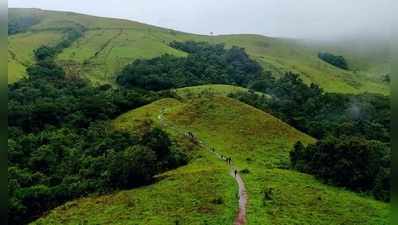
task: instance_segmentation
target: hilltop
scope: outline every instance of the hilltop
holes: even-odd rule
[[[382,78],[389,73],[389,60],[388,51],[380,45],[372,46],[371,50],[358,52],[351,46],[322,44],[299,40],[265,37],[267,36],[245,34],[239,35],[219,35],[211,36],[190,34],[131,21],[91,16],[68,12],[49,11],[37,9],[9,9],[10,19],[29,17],[37,18],[37,22],[23,32],[9,36],[9,82],[13,82],[25,76],[24,69],[33,62],[32,50],[43,44],[49,45],[62,37],[62,29],[79,25],[84,26],[86,30],[85,35],[57,56],[57,62],[62,65],[69,74],[84,76],[96,83],[114,83],[115,75],[126,65],[138,58],[152,58],[164,54],[169,54],[184,57],[186,53],[172,48],[167,44],[173,41],[185,41],[190,40],[214,43],[225,43],[228,48],[234,45],[245,48],[251,58],[260,63],[265,70],[272,71],[275,76],[280,76],[287,71],[297,72],[306,83],[315,83],[329,92],[352,93],[372,92],[374,93],[389,94],[388,84]],[[353,70],[345,71],[324,62],[317,57],[318,52],[325,50],[338,54],[344,54]],[[27,38],[37,40],[33,42],[24,42]],[[378,54],[372,54],[372,49],[377,49]]]
[[[342,224],[387,224],[389,208],[385,203],[379,202],[352,192],[323,184],[311,176],[284,168],[288,162],[288,153],[294,143],[299,140],[305,143],[313,143],[315,139],[293,128],[272,116],[259,110],[227,97],[216,95],[192,99],[186,98],[180,101],[175,99],[163,99],[124,114],[113,121],[113,129],[134,132],[141,122],[151,118],[159,126],[163,126],[179,143],[184,144],[184,132],[193,132],[197,139],[206,143],[220,153],[232,157],[233,161],[241,170],[246,169],[242,174],[249,194],[248,213],[248,224]],[[207,149],[199,148],[190,153],[192,160],[188,165],[159,176],[160,181],[150,186],[98,197],[91,197],[70,202],[54,210],[33,224],[74,224],[86,221],[90,224],[98,223],[115,224],[176,224],[213,224],[231,224],[237,205],[235,195],[237,188],[228,172],[226,164],[216,159]],[[263,197],[269,188],[273,189],[272,200]],[[159,121],[159,116],[163,112],[167,125]]]

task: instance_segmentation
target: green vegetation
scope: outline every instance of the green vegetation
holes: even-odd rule
[[[215,83],[220,84],[235,84],[239,86],[245,86],[261,77],[262,69],[256,62],[250,59],[243,49],[236,47],[226,50],[222,44],[212,45],[207,43],[189,42],[173,42],[169,45],[190,54],[187,57],[181,58],[169,55],[165,55],[153,59],[145,60],[137,60],[125,67],[117,78],[117,82],[124,87],[137,87],[149,90],[160,90],[198,85]]]
[[[346,61],[344,57],[342,56],[337,56],[330,53],[322,52],[318,54],[318,57],[324,61],[332,65],[342,69],[347,70],[349,69]]]
[[[67,74],[77,75],[88,78],[96,84],[114,83],[115,77],[125,66],[137,59],[147,59],[169,54],[179,57],[187,55],[183,52],[172,48],[168,44],[173,41],[186,41],[190,40],[200,42],[205,41],[213,44],[225,43],[227,48],[237,46],[245,49],[250,58],[258,62],[266,70],[272,71],[275,76],[281,76],[285,73],[291,71],[297,73],[306,84],[315,83],[328,92],[349,93],[357,94],[366,92],[379,93],[386,95],[390,92],[389,85],[383,82],[382,76],[390,72],[389,65],[388,48],[383,46],[383,43],[363,44],[357,43],[328,45],[287,39],[272,38],[256,35],[230,35],[208,36],[195,35],[164,29],[130,21],[89,16],[74,13],[37,10],[33,10],[29,13],[22,9],[10,9],[10,17],[21,17],[34,14],[40,17],[40,23],[30,27],[36,32],[56,32],[62,29],[80,24],[87,28],[86,35],[66,49],[58,56],[56,61],[63,66]],[[342,70],[322,61],[317,57],[318,53],[324,51],[331,52],[344,56],[351,67],[350,71]],[[10,73],[21,69],[11,66]],[[18,57],[24,57],[22,53],[17,53]],[[362,47],[369,45],[369,49]]]
[[[191,161],[188,165],[166,173],[162,174],[158,177],[159,181],[155,184],[126,191],[122,191],[109,195],[90,197],[70,202],[51,211],[50,214],[32,223],[36,225],[44,225],[63,224],[67,225],[84,224],[107,224],[144,225],[187,224],[198,225],[207,224],[211,225],[226,224],[231,224],[235,216],[235,210],[237,203],[235,196],[235,183],[228,174],[225,166],[214,159],[211,155],[201,152],[202,157],[198,157]],[[216,200],[222,200],[221,204],[217,203]]]
[[[13,83],[27,76],[26,68],[35,63],[34,49],[35,50],[43,45],[51,46],[55,45],[58,41],[62,40],[62,32],[52,31],[45,31],[41,32],[30,32],[13,35],[8,37],[8,66],[9,64],[8,73],[8,84]]]
[[[25,16],[27,17],[23,17],[11,18],[8,22],[8,34],[11,35],[27,31],[30,27],[40,22],[40,19],[37,17],[29,16]]]
[[[134,136],[110,129],[109,120],[126,111],[146,104],[160,97],[158,94],[141,91],[115,89],[108,85],[93,88],[88,82],[78,78],[70,79],[64,76],[65,72],[53,62],[55,52],[62,51],[57,49],[53,51],[51,47],[42,47],[40,51],[36,51],[37,64],[28,67],[29,78],[17,82],[9,86],[8,91],[9,102],[8,127],[9,132],[8,143],[8,180],[9,209],[8,220],[10,224],[25,224],[41,215],[46,211],[72,199],[94,193],[105,193],[115,190],[134,187],[154,182],[154,175],[169,169],[175,168],[186,163],[187,159],[178,147],[174,146],[166,133],[158,128],[147,127],[141,130],[139,135]]]
[[[177,96],[184,98],[191,98],[196,96],[207,95],[219,95],[227,97],[228,95],[233,94],[238,92],[242,92],[249,91],[249,89],[237,86],[229,85],[216,84],[212,84],[210,85],[203,85],[188,87],[176,89],[176,92]],[[258,95],[263,96],[269,96],[265,94],[263,94],[265,93],[256,92]]]
[[[289,151],[297,141],[308,144],[315,143],[314,139],[298,131],[268,114],[232,99],[220,96],[206,97],[187,99],[181,102],[175,99],[162,99],[124,114],[114,121],[113,127],[121,131],[135,133],[141,122],[152,118],[157,125],[159,112],[164,111],[166,121],[177,127],[180,132],[193,132],[197,138],[212,146],[221,154],[231,156],[234,164],[241,168],[246,168],[251,172],[242,174],[249,194],[248,217],[248,224],[326,224],[366,224],[389,224],[389,206],[383,203],[355,193],[323,184],[311,176],[288,169],[289,165]],[[62,222],[66,224],[74,224],[85,220],[89,223],[126,224],[175,224],[174,218],[179,218],[182,224],[204,224],[231,224],[237,204],[234,196],[237,190],[232,178],[228,176],[227,166],[208,153],[194,150],[189,153],[193,159],[187,166],[165,174],[160,182],[147,187],[116,193],[108,196],[87,198],[69,203],[54,210],[47,216],[39,220],[34,224],[56,224]],[[189,145],[173,127],[165,126],[166,131],[183,145]],[[211,202],[218,197],[222,198],[224,203],[219,205]],[[273,189],[270,200],[264,197],[269,188]],[[128,208],[127,202],[133,202]]]
[[[369,141],[362,138],[350,137],[346,137],[342,139],[330,138],[320,141],[315,144],[305,147],[299,142],[294,146],[294,150],[290,154],[290,156],[293,167],[301,171],[313,174],[325,181],[340,186],[344,186],[356,191],[366,192],[370,192],[378,199],[386,201],[390,201],[390,195],[391,185],[390,187],[391,168],[390,164],[391,160],[391,151],[388,145],[377,141]]]
[[[288,72],[285,76],[279,79],[274,79],[269,76],[265,79],[254,83],[251,87],[253,90],[271,95],[271,98],[257,95],[253,92],[240,92],[229,95],[232,97],[270,113],[300,130],[309,134],[317,138],[324,138],[330,135],[338,137],[346,135],[355,135],[362,136],[366,138],[386,142],[390,142],[390,135],[389,131],[391,118],[390,101],[388,97],[379,95],[370,94],[354,95],[326,93],[316,85],[313,84],[309,86],[305,85],[298,75]]]
[[[387,146],[390,140],[390,124],[391,119],[390,102],[388,97],[370,94],[356,95],[351,95],[324,93],[319,87],[313,84],[309,87],[302,82],[296,74],[288,73],[283,77],[276,80],[271,77],[254,83],[251,88],[257,91],[271,94],[271,97],[260,96],[251,91],[241,92],[230,94],[230,96],[268,112],[272,114],[300,130],[323,140],[316,145],[311,145],[304,151],[302,145],[297,145],[291,156],[292,166],[298,170],[316,175],[327,182],[341,186],[345,186],[357,191],[371,191],[376,198],[389,201],[389,187],[390,154]],[[330,141],[329,136],[334,137]],[[358,136],[348,138],[347,136]]]
[[[388,97],[378,94],[361,93],[365,91],[388,94],[386,83],[378,76],[368,76],[371,70],[366,66],[367,72],[352,70],[362,66],[357,62],[350,64],[351,54],[347,59],[351,70],[341,70],[317,58],[315,53],[317,47],[309,47],[295,41],[268,38],[254,35],[203,36],[187,34],[127,21],[93,17],[70,13],[33,10],[40,21],[30,25],[10,37],[20,41],[23,34],[28,39],[32,34],[57,33],[58,37],[50,43],[42,43],[21,56],[12,51],[12,70],[19,71],[26,67],[28,76],[8,85],[8,126],[9,220],[11,224],[25,224],[35,220],[34,224],[218,224],[232,224],[237,206],[236,185],[228,174],[228,166],[209,151],[210,147],[222,155],[232,157],[232,163],[241,173],[249,195],[247,214],[248,224],[312,224],[383,225],[389,222],[389,209],[388,204],[377,199],[389,201],[390,169],[389,126],[391,118]],[[28,9],[15,12],[27,17]],[[24,63],[17,57],[25,57],[29,63]]]

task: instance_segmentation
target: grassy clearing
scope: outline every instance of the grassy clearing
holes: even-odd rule
[[[31,28],[35,30],[59,29],[65,27],[72,26],[77,23],[84,25],[89,30],[86,36],[66,50],[58,57],[58,61],[67,67],[67,71],[71,71],[85,76],[97,83],[112,83],[117,72],[124,66],[138,58],[152,58],[166,53],[184,57],[185,53],[170,48],[167,44],[173,40],[182,41],[190,40],[201,41],[206,41],[214,43],[224,43],[229,47],[235,45],[245,48],[249,55],[263,66],[265,70],[271,70],[277,77],[287,71],[293,71],[301,74],[302,79],[308,83],[316,83],[329,92],[354,93],[371,92],[385,94],[389,94],[389,85],[381,81],[381,76],[391,71],[388,65],[389,59],[387,51],[383,51],[383,45],[377,44],[367,47],[369,45],[337,45],[327,46],[312,42],[305,42],[288,39],[273,38],[257,35],[230,35],[210,36],[189,34],[124,20],[97,17],[65,12],[45,11],[38,11],[34,12],[42,17],[42,22]],[[340,53],[347,57],[349,65],[353,65],[355,72],[342,70],[332,66],[318,59],[317,52],[326,50],[338,54]],[[26,15],[26,11],[15,10],[9,10],[12,17],[19,13]],[[373,52],[378,52],[375,57]],[[366,51],[361,49],[371,49]]]
[[[242,173],[249,196],[248,207],[248,225],[314,224],[379,225],[389,224],[389,205],[365,196],[321,183],[312,176],[285,169],[288,163],[288,152],[298,139],[307,144],[316,141],[311,137],[302,133],[268,114],[222,95],[218,96],[190,99],[186,99],[182,102],[174,99],[163,99],[125,114],[116,119],[113,128],[132,132],[143,120],[152,119],[157,123],[160,112],[164,111],[166,121],[173,123],[181,132],[190,131],[221,153],[232,157],[233,163],[241,169],[246,169],[248,173]],[[200,150],[191,152],[192,161],[189,165],[163,175],[160,182],[148,187],[113,194],[108,196],[88,198],[72,202],[53,211],[46,217],[39,220],[43,224],[73,224],[86,219],[88,224],[104,223],[115,224],[173,224],[173,219],[181,217],[182,224],[204,224],[205,219],[209,224],[232,224],[233,216],[237,206],[236,192],[237,188],[232,178],[228,176],[227,168],[224,162],[220,162],[207,152]],[[166,130],[183,143],[183,137],[170,126],[165,126]],[[211,202],[222,195],[223,204],[214,206]],[[266,199],[263,193],[273,188],[271,198]],[[146,204],[132,204],[133,208],[127,207],[126,201],[141,202]]]
[[[56,32],[45,31],[43,32],[30,32],[19,34],[13,35],[8,38],[8,83],[12,83],[20,79],[26,75],[26,67],[30,65],[34,62],[34,56],[33,51],[42,45],[49,45],[54,44],[62,38],[62,33]]]

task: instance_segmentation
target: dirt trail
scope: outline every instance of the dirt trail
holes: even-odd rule
[[[239,173],[239,172],[235,174],[235,170],[236,171],[240,171],[232,164],[230,164],[230,168],[231,168],[230,174],[236,181],[238,185],[239,191],[239,209],[234,221],[234,225],[245,225],[246,223],[246,209],[248,197],[244,182]],[[182,132],[172,124],[166,122],[164,118],[165,109],[164,111],[163,108],[158,116],[158,120],[162,123],[160,124],[167,126],[180,133],[182,133],[187,134],[184,132]],[[225,159],[222,155],[215,151],[215,149],[205,142],[200,140],[198,140],[201,145],[203,146],[212,153],[216,155],[218,159],[225,161]]]
[[[236,174],[236,177],[233,170],[231,170],[231,176],[235,177],[236,182],[238,183],[239,189],[239,210],[234,222],[234,225],[242,225],[246,224],[246,212],[247,198],[247,194],[244,182],[241,177],[239,173]]]

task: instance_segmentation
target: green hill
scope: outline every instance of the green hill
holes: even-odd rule
[[[359,224],[380,225],[388,223],[389,211],[388,205],[346,190],[326,185],[309,175],[286,169],[289,151],[294,143],[299,140],[307,144],[316,141],[311,137],[300,132],[270,115],[238,101],[219,95],[211,95],[193,99],[186,98],[181,101],[166,98],[122,115],[113,121],[114,129],[135,132],[143,120],[151,119],[158,125],[166,129],[178,144],[188,144],[184,132],[194,132],[194,136],[223,155],[231,156],[234,164],[247,171],[242,173],[249,196],[248,211],[248,224],[252,225],[265,224],[306,224],[310,225],[317,224],[342,224],[353,225]],[[70,202],[52,211],[46,216],[32,224],[143,224],[147,225],[158,224],[232,224],[237,204],[236,193],[238,188],[228,173],[227,165],[218,159],[205,148],[194,148],[190,154],[192,160],[188,165],[159,176],[159,182],[149,186],[104,196],[86,198]],[[263,194],[273,188],[271,199],[266,199]]]
[[[50,43],[61,29],[79,24],[87,28],[85,35],[57,56],[57,62],[63,65],[68,73],[84,76],[97,83],[113,83],[116,73],[129,63],[138,58],[150,58],[164,54],[172,54],[178,56],[185,56],[185,53],[169,47],[168,43],[174,40],[181,41],[187,40],[204,41],[215,43],[224,43],[229,47],[235,45],[245,48],[251,57],[260,63],[264,69],[274,72],[276,77],[287,71],[299,72],[303,80],[308,83],[313,82],[330,92],[354,93],[369,92],[389,94],[389,88],[387,83],[383,82],[382,76],[389,72],[388,64],[389,58],[387,53],[378,45],[372,48],[380,49],[377,59],[373,56],[372,51],[358,52],[354,50],[352,46],[339,48],[322,45],[297,40],[273,38],[257,35],[223,35],[215,36],[195,35],[157,27],[131,21],[98,17],[66,12],[47,11],[36,9],[9,9],[10,18],[19,18],[29,16],[39,18],[40,22],[32,26],[23,35],[17,34],[9,37],[9,45],[17,45],[22,37],[40,35],[48,38],[39,44]],[[31,53],[24,50],[15,50],[13,60],[9,61],[9,82],[13,82],[24,75],[25,64],[20,63],[24,59],[29,58]],[[341,52],[347,57],[349,66],[354,67],[353,71],[341,70],[318,59],[317,52],[326,50],[336,54]]]

